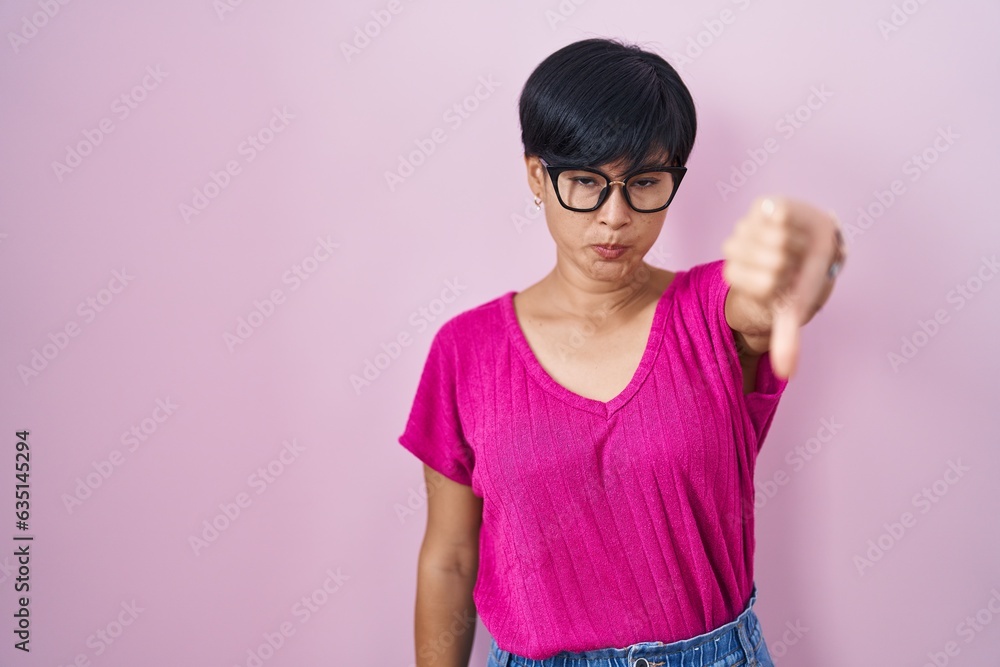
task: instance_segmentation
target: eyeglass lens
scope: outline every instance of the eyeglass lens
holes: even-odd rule
[[[650,171],[633,175],[627,182],[628,197],[635,209],[648,210],[661,208],[667,204],[674,190],[675,178],[673,173],[665,171]],[[608,183],[607,179],[596,173],[580,170],[567,170],[560,173],[557,180],[558,194],[566,205],[575,208],[588,209],[596,206],[602,192]]]

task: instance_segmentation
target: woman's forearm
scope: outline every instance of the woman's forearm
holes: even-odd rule
[[[416,667],[467,667],[471,653],[477,616],[472,597],[477,572],[455,567],[445,567],[422,559],[418,566],[418,571],[415,618]]]

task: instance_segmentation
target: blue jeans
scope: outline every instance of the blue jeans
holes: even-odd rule
[[[755,582],[747,606],[735,620],[716,629],[689,639],[668,643],[655,641],[638,643],[622,648],[606,648],[574,653],[563,651],[546,659],[535,660],[522,657],[500,648],[492,639],[487,667],[775,667],[764,639],[760,622],[753,609],[757,591]]]

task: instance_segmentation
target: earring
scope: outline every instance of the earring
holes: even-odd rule
[[[534,199],[534,203],[536,207],[536,210],[540,210],[542,201],[537,195]]]

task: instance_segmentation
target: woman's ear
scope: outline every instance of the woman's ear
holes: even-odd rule
[[[525,155],[525,161],[529,188],[534,195],[544,200],[545,198],[545,174],[544,167],[537,156],[529,156]]]

